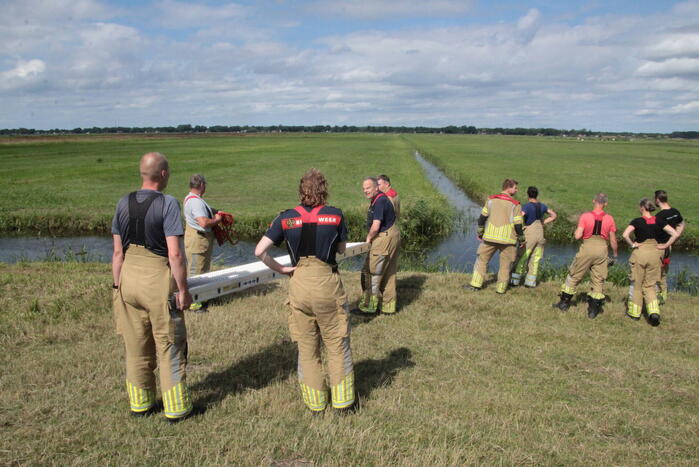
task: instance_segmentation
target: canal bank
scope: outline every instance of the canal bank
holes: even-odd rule
[[[422,167],[427,178],[458,212],[451,234],[436,241],[430,246],[417,254],[418,261],[409,259],[405,262],[414,267],[420,266],[430,270],[443,270],[471,273],[479,244],[475,230],[481,206],[470,198],[436,166],[416,152],[415,157]],[[110,262],[112,254],[112,241],[111,237],[92,236],[88,237],[0,237],[0,262],[14,263],[20,261],[66,260]],[[254,261],[254,242],[241,241],[236,245],[214,246],[214,263],[220,267],[236,266]],[[544,264],[548,267],[561,268],[569,265],[577,251],[577,244],[570,243],[548,242],[545,248]],[[699,276],[699,256],[684,252],[673,252],[670,279],[671,286],[675,285],[678,274],[683,270]],[[353,271],[361,267],[361,261],[356,258],[345,262],[344,267]],[[625,267],[630,253],[622,248],[618,262]],[[276,249],[274,255],[287,254],[284,249]],[[495,257],[490,264],[497,264]]]

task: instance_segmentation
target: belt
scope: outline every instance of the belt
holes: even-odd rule
[[[337,264],[333,265],[330,264],[325,262],[326,261],[321,260],[315,256],[310,255],[312,256],[301,256],[298,258],[299,260],[304,259],[316,259],[322,262],[326,265],[331,268],[333,273],[337,273],[338,271],[338,266]],[[298,260],[297,263],[298,265]]]

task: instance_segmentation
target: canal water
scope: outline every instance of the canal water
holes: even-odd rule
[[[439,266],[451,271],[468,272],[472,270],[479,244],[475,230],[481,206],[473,201],[442,172],[416,152],[415,157],[424,170],[427,177],[457,210],[458,214],[454,231],[450,236],[442,240],[426,252],[427,263]],[[66,260],[110,262],[112,254],[112,237],[87,236],[80,237],[0,237],[0,262],[14,263],[20,261]],[[242,241],[235,245],[226,244],[222,246],[215,245],[213,261],[217,266],[234,266],[256,261],[253,253],[255,243]],[[569,264],[577,251],[577,245],[548,242],[545,247],[545,261],[556,266]],[[672,252],[671,281],[675,273],[685,268],[699,275],[699,256],[682,252]],[[351,258],[345,263],[349,268],[355,270],[361,267],[361,260]],[[628,260],[629,252],[622,249],[619,260],[624,263]],[[275,256],[287,254],[285,250],[275,248],[272,253]],[[497,255],[491,262],[492,267],[497,267]]]

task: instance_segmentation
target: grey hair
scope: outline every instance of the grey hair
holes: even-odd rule
[[[200,174],[195,174],[190,177],[189,185],[190,187],[191,188],[199,189],[202,185],[206,183],[206,180],[204,176]]]
[[[370,176],[363,178],[363,182],[368,180],[372,181],[373,185],[376,186],[378,185],[378,181],[376,177]]]
[[[600,192],[595,196],[594,201],[596,203],[601,205],[609,203],[608,202],[608,195]]]

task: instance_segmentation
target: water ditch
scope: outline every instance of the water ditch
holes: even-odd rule
[[[415,158],[421,165],[428,179],[458,212],[457,220],[451,235],[439,241],[425,252],[426,264],[432,268],[460,272],[471,272],[479,243],[475,233],[476,221],[482,207],[473,201],[440,170],[416,152]],[[111,237],[86,236],[84,237],[0,237],[0,262],[13,263],[24,261],[68,260],[110,262],[112,254],[112,241]],[[214,263],[220,266],[234,266],[248,263],[256,260],[253,254],[254,242],[242,241],[233,246],[228,244],[214,247]],[[545,248],[545,261],[554,266],[568,265],[577,251],[577,245],[548,242]],[[674,252],[672,260],[670,283],[678,271],[685,269],[699,275],[699,256],[683,252]],[[345,266],[355,270],[360,268],[361,260],[347,260]],[[620,261],[625,263],[628,259],[629,253],[623,249],[620,253]],[[286,254],[284,249],[274,249],[274,256]],[[490,264],[496,264],[497,259],[493,259]]]

